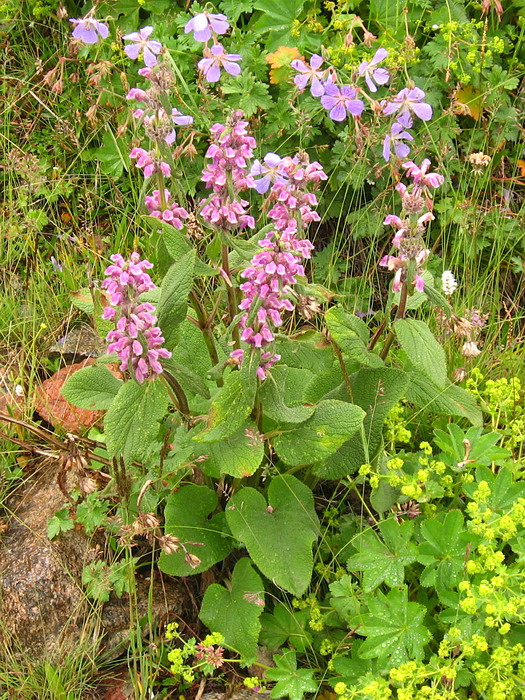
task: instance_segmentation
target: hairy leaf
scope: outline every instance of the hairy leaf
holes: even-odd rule
[[[73,373],[62,388],[61,393],[70,403],[81,408],[91,410],[105,410],[109,408],[117,395],[123,383],[116,377],[103,365],[91,365]]]

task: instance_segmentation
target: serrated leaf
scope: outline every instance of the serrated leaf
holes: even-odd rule
[[[429,379],[418,372],[411,372],[409,385],[406,392],[406,398],[418,408],[440,414],[466,417],[474,426],[481,426],[483,422],[483,416],[475,398],[470,392],[452,383],[447,383],[443,389],[439,387]]]
[[[129,158],[127,154],[128,148],[122,148],[121,139],[117,139],[111,131],[107,130],[104,134],[103,139],[103,145],[99,148],[95,150],[94,154],[102,163],[101,170],[105,175],[109,175],[117,178],[121,176],[124,170],[129,170]]]
[[[159,242],[164,248],[174,262],[178,261],[185,255],[192,250],[191,244],[187,237],[180,231],[171,225],[152,216],[144,216],[144,220],[155,230],[159,230],[163,233]],[[198,258],[195,258],[194,267],[194,276],[214,276],[219,274],[218,270],[205,263]]]
[[[312,491],[292,475],[280,475],[272,480],[268,490],[268,504],[261,493],[250,487],[246,487],[237,492],[230,500],[226,509],[226,518],[233,535],[245,545],[253,561],[264,575],[281,587],[297,596],[301,596],[306,590],[310,582],[313,567],[312,544],[317,539],[319,531],[319,522],[315,511]]]
[[[93,314],[94,308],[93,299],[89,288],[83,288],[70,292],[69,294],[72,304],[83,312],[87,314]]]
[[[252,411],[255,399],[257,383],[256,371],[259,364],[259,357],[257,353],[246,357],[239,371],[232,371],[226,378],[224,385],[212,402],[209,413],[207,428],[194,439],[198,442],[212,442],[225,439],[236,433],[246,420]]]
[[[58,511],[51,517],[47,520],[47,536],[50,540],[53,539],[63,532],[66,532],[74,528],[74,520],[70,517],[69,508],[65,508]]]
[[[169,401],[166,389],[161,380],[155,379],[141,385],[134,381],[128,381],[122,385],[105,417],[104,424],[108,450],[110,457],[123,456],[125,463],[129,463],[135,459],[142,460],[147,457],[159,431],[159,421],[166,413]]]
[[[389,667],[397,666],[410,660],[418,660],[423,658],[425,645],[430,639],[430,632],[422,623],[427,608],[418,603],[408,601],[408,588],[404,586],[400,589],[393,589],[385,595],[380,591],[369,600],[368,606],[370,613],[363,616],[359,634],[368,637],[359,649],[360,656],[365,659],[377,658],[387,661]]]
[[[362,320],[355,316],[347,312],[340,306],[334,306],[326,313],[325,318],[330,335],[341,351],[351,359],[371,367],[380,367],[384,364],[380,357],[367,349],[367,345],[369,334],[368,329]]]
[[[444,388],[447,381],[446,353],[431,332],[426,323],[413,319],[399,319],[394,324],[394,330],[397,338],[402,348],[406,353],[412,365],[420,371],[440,388]]]
[[[363,464],[374,459],[382,443],[382,430],[384,422],[390,410],[404,395],[409,384],[409,376],[404,372],[394,368],[381,367],[383,368],[363,368],[351,377],[352,393],[355,403],[361,407],[366,413],[363,423],[364,438],[367,446],[368,454],[366,456],[361,433],[355,435],[347,441],[327,460],[314,466],[313,470],[315,474],[328,479],[339,479],[356,470]]]
[[[432,586],[439,589],[446,588],[454,588],[462,577],[468,540],[468,535],[464,530],[464,524],[463,517],[460,511],[454,510],[447,513],[444,517],[427,519],[421,525],[421,535],[425,541],[419,546],[417,560],[425,566],[420,578],[421,584],[425,586]]]
[[[378,536],[372,529],[362,532],[355,539],[354,546],[359,552],[350,557],[346,563],[350,571],[364,571],[363,584],[363,589],[367,594],[384,582],[391,588],[402,584],[404,580],[404,568],[415,561],[417,556],[417,547],[410,542],[413,531],[413,524],[409,520],[399,524],[393,518],[379,523],[378,528],[382,537]]]
[[[281,355],[281,362],[287,366],[302,369],[306,368],[313,373],[321,372],[333,363],[333,352],[326,340],[320,333],[313,331],[308,331],[292,339],[282,339],[275,343],[275,352]]]
[[[65,399],[77,407],[89,410],[104,410],[109,409],[114,399],[122,386],[123,382],[115,376],[103,365],[93,365],[81,369],[73,373],[62,388],[61,392]]]
[[[221,633],[224,637],[226,645],[239,654],[245,663],[256,658],[257,654],[257,644],[261,626],[259,618],[264,608],[264,587],[261,578],[253,568],[248,557],[239,560],[235,566],[232,577],[230,591],[219,584],[211,584],[206,590],[199,615],[200,620],[213,631]]]
[[[266,670],[265,674],[268,679],[273,681],[277,681],[270,693],[270,698],[275,698],[288,697],[292,700],[302,700],[305,693],[315,693],[318,689],[318,685],[313,679],[314,670],[310,669],[297,669],[296,652],[289,650],[281,654],[274,655],[275,668],[270,668]]]
[[[319,403],[314,413],[306,422],[278,435],[273,442],[275,449],[283,461],[290,466],[309,464],[320,461],[329,457],[337,451],[361,426],[365,415],[364,411],[358,406],[337,400],[326,400]]]
[[[169,351],[176,345],[178,327],[185,318],[187,309],[187,299],[193,283],[193,272],[195,260],[195,253],[193,249],[170,267],[162,283],[160,297],[157,307],[158,324],[162,331],[165,340],[164,345]]]
[[[265,613],[261,616],[261,623],[262,627],[260,637],[260,642],[266,646],[270,651],[274,651],[289,643],[299,652],[304,652],[311,642],[312,636],[305,628],[309,619],[309,615],[307,611],[291,610],[282,603],[278,603],[273,610],[273,614]]]
[[[312,415],[315,410],[315,406],[296,405],[292,406],[285,405],[284,396],[288,396],[286,389],[287,381],[291,375],[293,375],[294,383],[304,385],[304,381],[308,379],[310,375],[308,371],[294,370],[284,365],[280,365],[272,369],[268,375],[266,380],[259,391],[259,397],[262,401],[264,414],[273,420],[282,423],[300,423],[306,420]],[[304,378],[303,383],[298,375],[301,371]]]
[[[168,496],[164,513],[165,519],[165,533],[178,537],[182,543],[193,542],[202,543],[203,546],[185,544],[187,551],[195,555],[202,561],[195,569],[185,562],[184,550],[171,554],[162,553],[159,559],[159,568],[165,573],[175,576],[186,576],[196,574],[207,570],[214,564],[224,559],[231,551],[232,543],[225,520],[224,511],[209,517],[217,508],[218,500],[216,493],[205,486],[190,484],[183,487]]]
[[[194,456],[207,456],[207,460],[202,463],[202,469],[206,475],[217,478],[225,474],[238,478],[251,476],[259,466],[264,456],[264,438],[259,432],[255,423],[246,423],[232,435],[220,441],[195,445],[194,450]]]
[[[180,363],[172,357],[163,361],[163,365],[164,371],[171,374],[186,388],[190,391],[203,397],[209,399],[210,397],[210,392],[207,384],[202,378],[191,369]]]

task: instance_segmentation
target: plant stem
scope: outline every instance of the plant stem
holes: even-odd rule
[[[222,268],[226,276],[226,287],[228,302],[228,307],[229,317],[228,326],[231,324],[237,312],[237,302],[235,293],[235,289],[231,286],[228,253],[229,255],[228,245],[222,244],[221,249],[221,253],[222,261],[221,259]],[[240,336],[238,327],[236,324],[232,332],[234,343],[234,347],[239,350],[240,347]]]
[[[209,320],[206,315],[204,309],[196,292],[192,289],[190,293],[191,304],[195,311],[199,322],[199,327],[202,331],[211,361],[213,366],[217,365],[219,362],[218,354],[216,349],[214,340],[211,332]]]
[[[338,360],[339,364],[344,380],[345,385],[350,399],[352,402],[353,398],[352,388],[348,372],[345,365],[344,360],[342,353],[340,349],[333,339],[329,336],[329,340],[335,353]]]
[[[401,291],[400,296],[400,300],[396,315],[394,321],[401,319],[405,313],[408,296],[408,286],[407,282],[404,282]],[[391,329],[385,341],[385,344],[380,354],[381,359],[385,360],[388,355],[391,346],[395,337],[394,329]]]
[[[190,410],[184,390],[174,376],[168,372],[163,372],[161,376],[165,382],[170,393],[171,394],[177,409],[183,418],[184,422],[189,423],[189,416]]]

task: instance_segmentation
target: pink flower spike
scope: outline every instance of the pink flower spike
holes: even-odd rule
[[[128,57],[134,60],[136,60],[142,52],[145,65],[149,68],[157,64],[157,60],[156,56],[162,51],[162,44],[154,40],[149,40],[149,37],[153,31],[153,27],[147,26],[141,29],[137,32],[131,33],[123,36],[123,39],[131,43],[125,46],[124,51]]]

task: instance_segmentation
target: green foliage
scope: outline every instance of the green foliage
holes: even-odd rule
[[[69,508],[63,508],[55,513],[48,521],[47,526],[47,535],[49,539],[53,539],[63,532],[66,532],[74,528],[75,522],[70,516]]]
[[[212,584],[206,589],[199,617],[210,629],[222,634],[226,645],[241,655],[245,663],[256,658],[257,650],[257,643],[261,627],[259,619],[264,607],[264,589],[262,580],[253,568],[249,558],[243,558],[237,562],[233,571],[231,583],[229,589],[217,584]]]
[[[402,348],[410,359],[411,364],[419,370],[423,375],[441,389],[445,387],[447,378],[446,361],[444,350],[431,333],[426,323],[412,319],[398,319],[394,325],[396,336]]]
[[[274,655],[275,668],[271,668],[267,670],[266,675],[268,679],[277,682],[270,694],[272,698],[288,697],[292,700],[302,700],[305,693],[316,693],[318,685],[313,678],[314,671],[309,669],[297,669],[296,651],[291,650],[287,650],[282,654]]]
[[[178,327],[186,317],[188,295],[192,286],[195,255],[195,251],[190,251],[171,266],[165,276],[160,291],[160,297],[157,307],[158,321],[163,333],[166,348],[170,350],[176,345]]]
[[[116,377],[103,365],[92,365],[79,370],[71,375],[63,387],[61,393],[70,403],[81,408],[91,410],[104,410],[109,408],[123,383]]]

